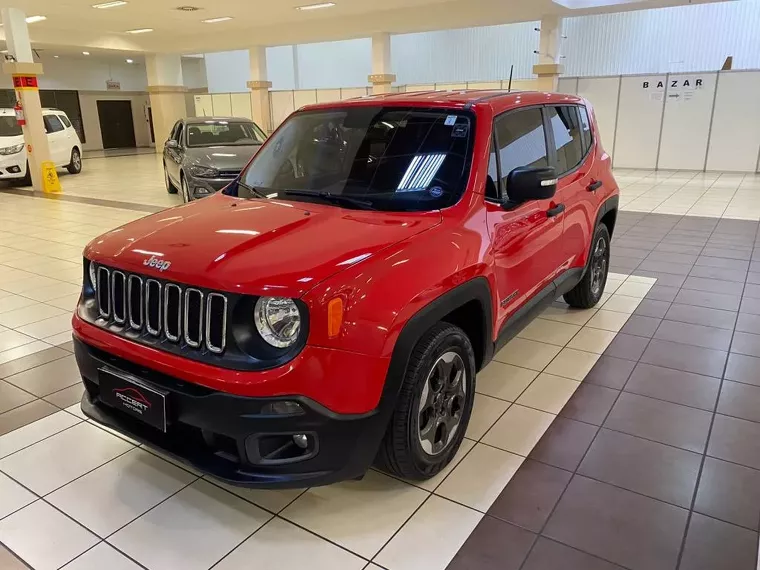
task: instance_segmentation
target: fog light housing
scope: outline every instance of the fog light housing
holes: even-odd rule
[[[309,445],[309,440],[308,435],[304,434],[295,434],[291,437],[293,437],[293,441],[297,447],[303,449],[307,449]]]
[[[15,165],[13,166],[12,166],[7,169],[9,173],[14,173],[12,174],[20,173],[21,171],[20,167]]]
[[[305,413],[301,405],[293,401],[277,401],[275,402],[271,402],[264,405],[261,410],[261,415],[276,415],[283,416],[302,415]]]

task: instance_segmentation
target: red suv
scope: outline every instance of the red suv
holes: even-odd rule
[[[84,251],[84,288],[73,322],[77,362],[86,388],[81,407],[90,418],[173,455],[212,475],[236,484],[261,487],[310,486],[361,477],[372,464],[399,477],[425,480],[449,464],[464,437],[472,409],[477,373],[510,338],[561,294],[571,307],[592,307],[603,294],[619,193],[588,102],[576,97],[532,92],[464,91],[395,94],[308,106],[288,117],[233,183],[217,195],[141,219],[97,237]]]

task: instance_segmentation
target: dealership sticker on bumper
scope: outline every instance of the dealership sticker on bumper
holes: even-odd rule
[[[125,373],[105,367],[99,370],[100,399],[105,404],[130,415],[162,431],[166,431],[166,392],[158,390]]]

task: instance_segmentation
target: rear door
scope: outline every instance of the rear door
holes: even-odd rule
[[[66,154],[70,162],[71,153],[72,149],[79,144],[78,136],[71,122],[65,114],[61,113],[56,115],[64,126]]]
[[[557,206],[556,200],[540,200],[525,202],[510,210],[502,208],[502,200],[510,196],[506,178],[512,170],[521,166],[547,166],[549,162],[546,133],[541,107],[512,110],[498,117],[494,122],[494,136],[490,161],[486,204],[488,225],[491,238],[498,292],[499,308],[498,327],[519,308],[524,305],[551,281],[556,274],[562,258],[562,214],[551,216],[546,213]]]
[[[67,149],[65,129],[63,124],[57,116],[53,114],[43,114],[43,120],[47,136],[50,153],[50,157],[56,166],[68,165],[69,159],[67,155]]]
[[[561,262],[562,269],[583,266],[588,252],[598,202],[594,188],[592,141],[587,112],[584,107],[573,105],[546,106],[547,121],[550,126],[550,154],[552,163],[557,170],[558,180],[556,199],[565,206],[564,232],[562,240],[563,254]]]

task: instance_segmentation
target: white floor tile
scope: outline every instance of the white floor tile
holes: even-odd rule
[[[546,372],[554,375],[561,376],[579,381],[583,380],[599,358],[599,354],[582,351],[569,348],[564,348],[557,356],[545,369]]]
[[[27,335],[26,335],[19,331],[11,330],[0,332],[0,353],[31,343],[36,339]]]
[[[78,417],[84,420],[88,419],[81,410],[81,403],[76,403],[69,407],[65,408],[65,411]]]
[[[209,476],[203,478],[227,490],[232,493],[257,505],[273,513],[278,513],[305,491],[301,489],[253,489],[233,486],[217,480]]]
[[[538,375],[536,371],[505,364],[494,360],[478,373],[476,381],[476,389],[478,393],[513,402]]]
[[[0,519],[35,501],[38,497],[5,475],[0,472]]]
[[[482,442],[522,456],[527,457],[554,419],[555,415],[541,411],[514,404],[510,408],[482,439]]]
[[[216,566],[213,570],[241,570],[254,567],[265,569],[300,570],[308,568],[310,570],[362,570],[366,564],[365,560],[281,519],[273,519],[249,538]]]
[[[335,485],[310,489],[282,512],[281,516],[366,558],[374,556],[424,500],[429,496],[427,492],[374,471],[369,471],[362,481],[349,481]]]
[[[97,537],[44,502],[39,500],[0,521],[0,541],[13,551],[36,570],[56,570],[98,542]]]
[[[587,326],[590,327],[614,332],[618,332],[624,325],[631,316],[626,313],[604,310],[605,309],[599,311],[588,321]]]
[[[206,570],[241,543],[271,518],[270,514],[247,502],[203,480],[199,480],[151,510],[109,538],[109,542],[148,568],[158,570]]]
[[[491,506],[522,463],[525,458],[514,454],[482,444],[477,444],[473,449],[436,490],[437,494],[485,513]]]
[[[529,323],[517,336],[520,338],[542,342],[560,346],[566,345],[580,329],[581,326],[538,318]]]
[[[49,349],[52,346],[42,341],[36,340],[34,341],[12,349],[0,352],[0,364]]]
[[[567,347],[573,349],[602,354],[614,339],[617,333],[610,331],[588,327],[584,327],[568,344]]]
[[[558,414],[581,383],[580,382],[566,378],[545,373],[542,373],[529,387],[517,401],[518,404],[554,414]]]
[[[597,309],[574,309],[567,306],[559,307],[551,305],[541,314],[541,318],[559,322],[582,326],[586,324],[589,320],[595,314]]]
[[[507,409],[511,403],[477,393],[476,392],[475,396],[473,409],[466,432],[466,437],[473,440],[479,440]]]
[[[40,340],[61,333],[67,332],[71,330],[71,315],[66,313],[61,315],[46,319],[17,328],[18,332]]]
[[[98,429],[85,421],[75,426],[7,457],[0,461],[0,470],[12,477],[37,494],[44,495],[56,489],[89,471],[124,453],[134,446]]]
[[[641,298],[631,297],[620,295],[616,293],[609,298],[601,307],[602,309],[606,310],[632,314],[641,302]]]
[[[642,298],[648,293],[651,288],[651,284],[647,283],[640,283],[628,281],[619,287],[615,294],[633,297]]]
[[[4,435],[0,436],[0,459],[11,454],[81,422],[80,419],[65,412],[61,411],[41,419],[10,432]]]
[[[377,563],[390,570],[440,570],[446,567],[482,518],[483,514],[434,495],[422,506],[380,553],[376,559]]]
[[[504,363],[533,370],[540,371],[559,353],[562,347],[520,338],[514,338],[494,356],[494,360]]]
[[[195,480],[195,476],[142,449],[136,448],[96,469],[49,495],[48,501],[101,537],[106,537]]]
[[[101,542],[62,568],[62,570],[139,570],[142,568],[111,546],[104,542]]]
[[[448,466],[432,478],[422,481],[407,481],[408,483],[426,490],[432,492],[443,482],[448,475],[467,455],[470,451],[475,446],[476,442],[470,439],[464,438],[457,453]]]

